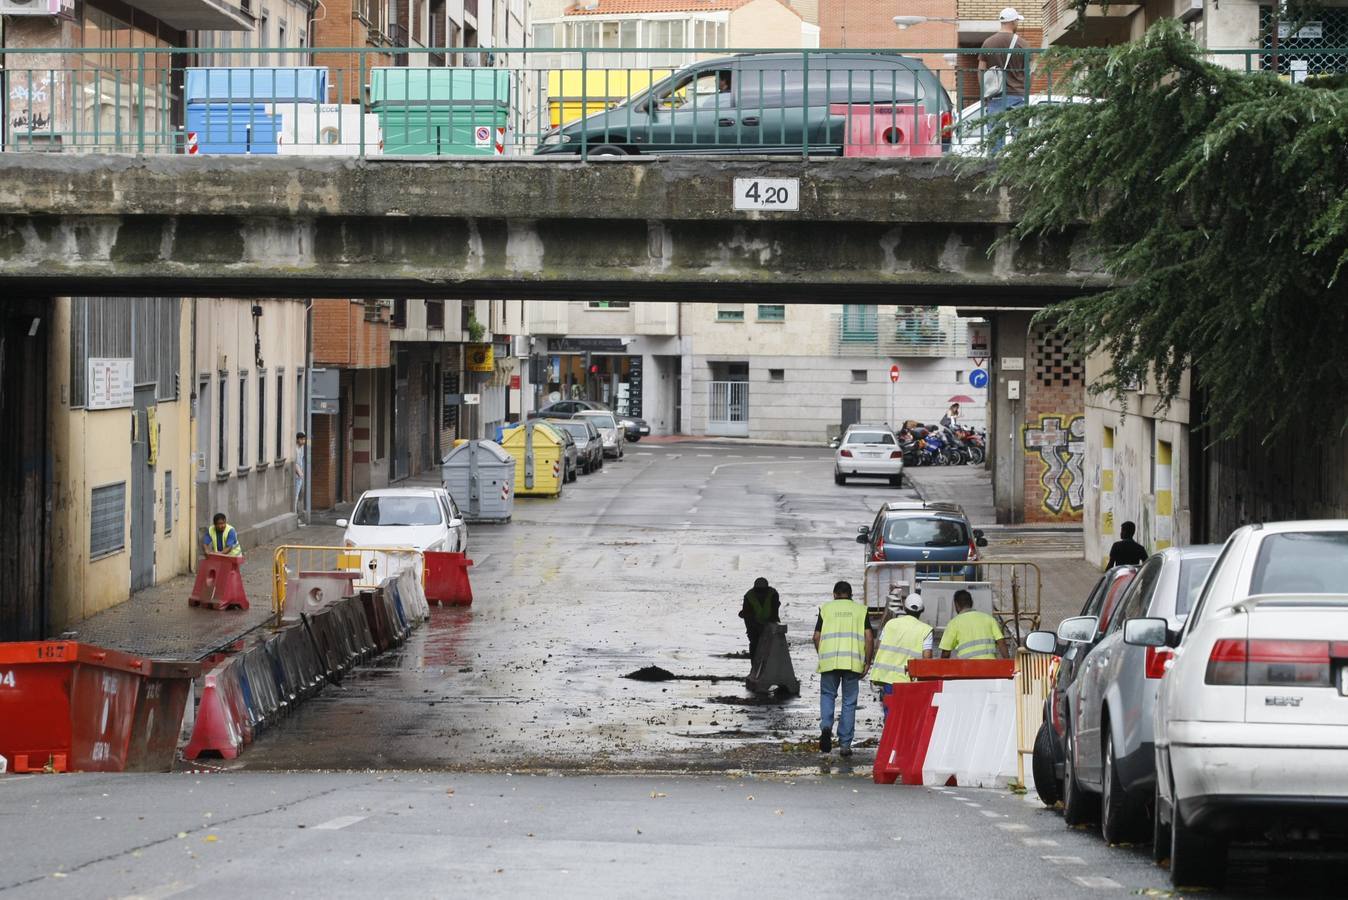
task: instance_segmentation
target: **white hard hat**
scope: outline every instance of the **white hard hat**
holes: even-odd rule
[[[908,597],[904,603],[904,609],[915,615],[920,615],[925,609],[925,605],[920,595],[914,594]]]
[[[1002,9],[999,15],[999,21],[1003,23],[1024,21],[1024,17],[1014,7],[1007,7]]]

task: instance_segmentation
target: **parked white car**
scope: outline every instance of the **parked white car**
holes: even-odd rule
[[[339,519],[337,525],[345,528],[344,543],[346,547],[406,547],[426,551],[467,552],[468,529],[452,497],[444,488],[392,488],[367,491],[361,496],[354,509],[350,520]]]
[[[1158,856],[1168,855],[1174,885],[1218,884],[1223,880],[1229,841],[1251,839],[1290,842],[1313,837],[1328,841],[1348,837],[1348,520],[1274,523],[1241,527],[1229,537],[1205,581],[1191,613],[1178,633],[1162,618],[1135,618],[1124,624],[1128,644],[1173,649],[1173,660],[1159,687],[1153,719],[1157,777],[1154,829]]]
[[[886,478],[895,487],[901,486],[904,465],[902,449],[893,431],[887,425],[854,425],[849,427],[840,442],[835,454],[834,483],[841,485],[850,477]]]
[[[955,155],[966,156],[976,156],[986,152],[982,145],[986,131],[986,119],[990,118],[987,102],[981,100],[965,107],[960,113],[953,127],[948,152]],[[1031,94],[1028,98],[1028,104],[1032,106],[1049,103],[1056,104],[1068,102],[1088,102],[1083,98],[1044,94]]]
[[[624,429],[617,421],[614,414],[605,411],[589,410],[582,410],[574,414],[573,418],[582,419],[587,419],[593,422],[598,429],[603,443],[604,455],[622,459],[624,455],[624,447],[626,440],[626,433]]]

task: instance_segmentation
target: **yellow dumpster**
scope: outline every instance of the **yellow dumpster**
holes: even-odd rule
[[[549,72],[547,89],[550,123],[554,128],[588,115],[618,106],[633,95],[645,90],[671,73],[671,69],[619,69],[615,70],[593,69],[588,71],[574,70],[555,70]]]
[[[514,488],[516,496],[557,496],[561,494],[564,477],[564,442],[560,435],[543,422],[529,422],[505,432],[500,445],[517,461],[514,470]]]

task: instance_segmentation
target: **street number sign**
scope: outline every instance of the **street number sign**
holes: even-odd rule
[[[890,367],[889,374],[890,381],[893,383],[897,383],[900,378],[900,367],[896,364]]]
[[[734,209],[738,211],[745,210],[794,211],[799,210],[799,178],[735,178],[734,183]]]

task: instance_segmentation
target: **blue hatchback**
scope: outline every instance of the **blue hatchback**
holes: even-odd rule
[[[955,570],[948,564],[954,562],[976,562],[979,558],[978,548],[988,545],[983,532],[972,527],[960,508],[952,504],[896,502],[887,504],[879,510],[872,525],[860,528],[856,540],[864,546],[864,561],[869,562],[921,562],[943,563],[947,565],[917,567],[917,578],[925,580],[957,575],[972,579],[975,575],[975,566],[965,566]]]

